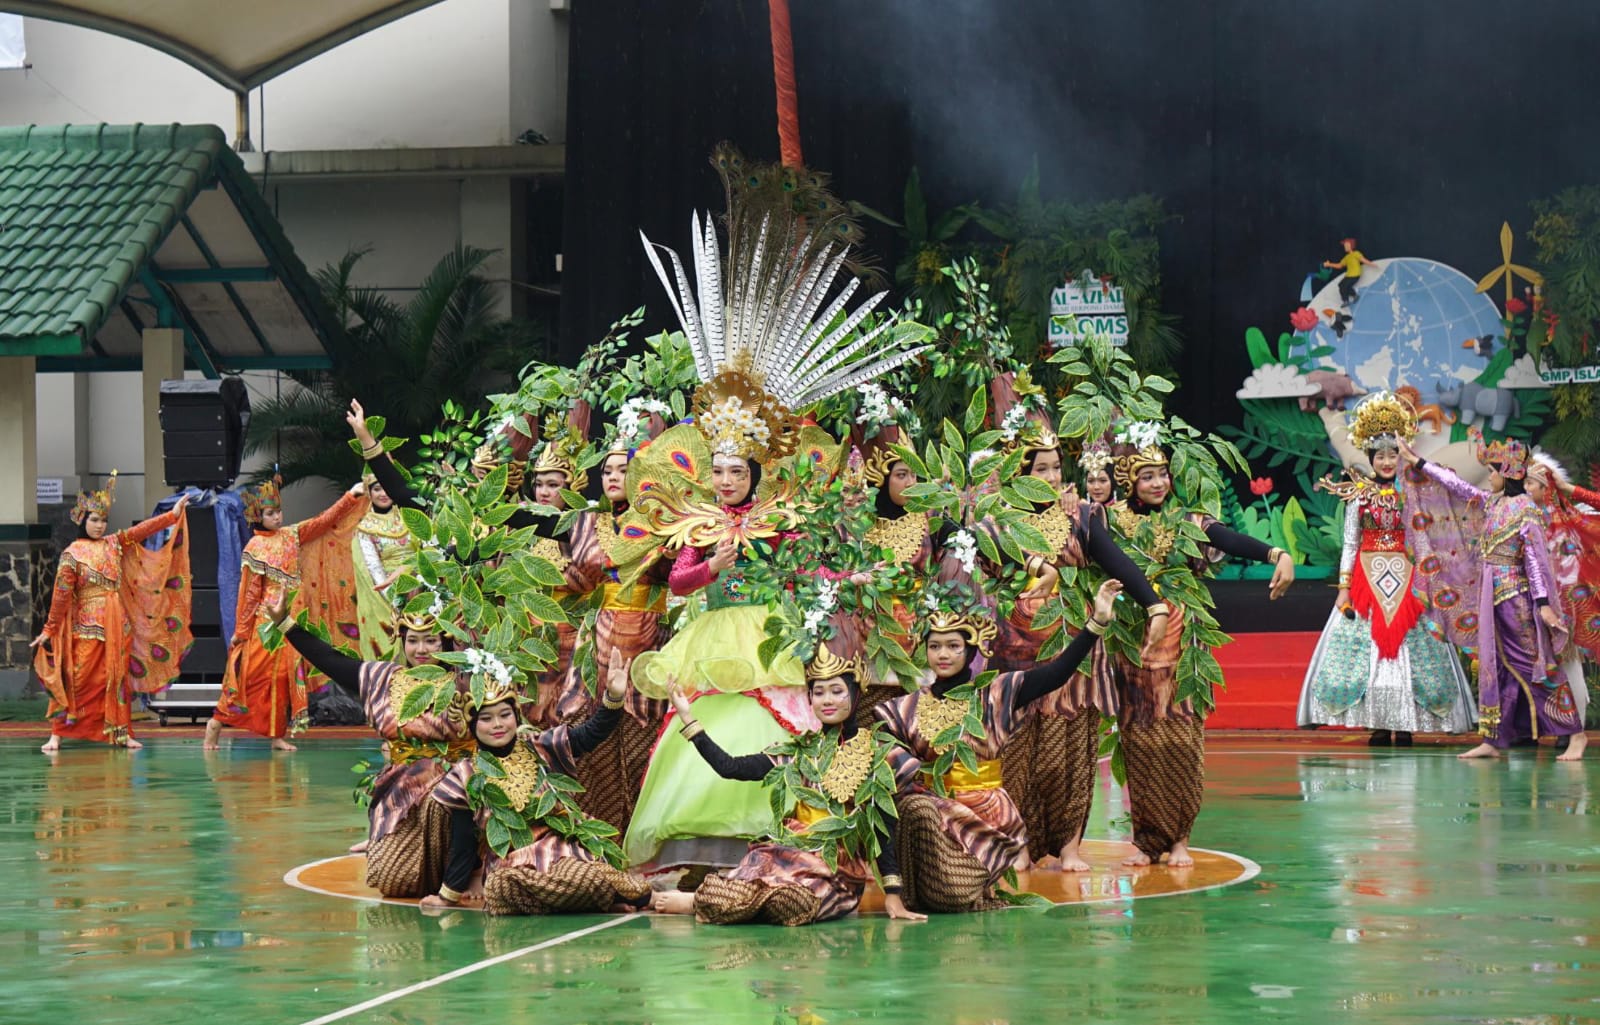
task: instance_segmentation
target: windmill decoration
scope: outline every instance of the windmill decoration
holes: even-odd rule
[[[1503,276],[1505,288],[1505,297],[1507,304],[1513,298],[1514,278],[1519,277],[1536,287],[1543,287],[1543,277],[1531,268],[1511,262],[1513,246],[1513,234],[1508,222],[1503,222],[1500,234],[1500,246],[1502,253],[1502,264],[1483,278],[1478,284],[1475,291],[1480,294],[1488,292]]]

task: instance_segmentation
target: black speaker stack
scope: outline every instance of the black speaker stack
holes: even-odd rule
[[[231,486],[239,476],[250,412],[247,392],[238,377],[215,380],[174,380],[161,383],[159,413],[163,436],[163,478],[171,487],[222,490]],[[218,530],[233,530],[229,524],[217,522],[218,506],[189,508],[186,518],[191,573],[193,646],[184,658],[178,680],[150,703],[164,725],[170,714],[198,718],[209,715],[220,693],[229,639],[221,633],[221,597],[218,585]]]
[[[239,476],[250,413],[248,396],[242,381],[235,376],[216,380],[170,380],[161,382],[159,414],[163,435],[163,475],[166,483],[172,487],[229,488]]]

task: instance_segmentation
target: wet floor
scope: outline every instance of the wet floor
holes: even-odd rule
[[[1194,841],[1259,861],[1262,874],[1237,886],[1163,899],[941,918],[919,926],[866,917],[804,929],[697,927],[687,920],[580,918],[494,921],[473,912],[428,919],[409,908],[359,904],[288,888],[281,879],[293,867],[341,852],[364,833],[364,817],[350,800],[351,765],[373,747],[309,745],[286,757],[246,743],[208,758],[192,743],[155,742],[137,754],[74,746],[51,762],[25,743],[0,744],[0,768],[12,783],[0,807],[0,1020],[62,1025],[207,1021],[238,1025],[310,1022],[462,967],[552,941],[552,945],[339,1020],[354,1022],[824,1023],[1029,1023],[1070,1018],[1099,1022],[1600,1022],[1600,837],[1590,799],[1600,763],[1557,764],[1548,750],[1498,763],[1458,763],[1448,749],[1375,754],[1232,746],[1210,752],[1207,800]],[[566,940],[576,928],[608,927]],[[1108,829],[1098,811],[1091,835]]]

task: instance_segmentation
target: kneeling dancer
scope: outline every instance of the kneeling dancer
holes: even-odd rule
[[[555,773],[570,777],[576,770],[578,760],[609,736],[619,721],[627,690],[627,669],[618,653],[612,653],[603,705],[578,726],[559,725],[524,736],[517,690],[512,685],[492,686],[473,712],[472,726],[480,755],[493,754],[505,776],[494,781],[532,834],[531,842],[509,850],[502,858],[491,851],[484,865],[484,908],[492,915],[604,912],[620,901],[641,906],[650,893],[647,882],[612,866],[582,842],[583,833],[615,833],[613,829],[588,818],[561,798],[577,786],[572,780],[551,779]],[[439,891],[419,902],[425,907],[451,907],[461,903],[480,864],[478,840],[490,817],[486,807],[474,813],[468,797],[468,785],[477,771],[476,757],[459,761],[433,791],[432,799],[450,810],[450,856]]]
[[[1108,624],[1122,583],[1110,579],[1099,587],[1088,625],[1057,659],[1022,672],[1000,673],[970,699],[946,697],[950,691],[971,681],[973,660],[987,649],[995,635],[994,622],[980,614],[934,611],[928,620],[925,645],[934,681],[915,692],[879,705],[874,711],[892,736],[928,767],[934,766],[947,745],[934,745],[937,738],[975,712],[981,720],[985,736],[966,740],[979,760],[975,774],[957,760],[943,778],[943,795],[920,783],[897,802],[900,820],[897,841],[905,904],[913,909],[943,912],[972,911],[1004,906],[995,889],[1027,844],[1026,829],[1016,805],[1003,786],[999,756],[1007,741],[1030,717],[1029,704],[1067,684]]]
[[[846,916],[858,908],[869,874],[866,858],[875,837],[878,849],[875,862],[885,894],[885,909],[891,918],[919,921],[927,917],[908,910],[902,899],[896,856],[894,815],[880,813],[872,795],[875,788],[885,798],[911,784],[922,764],[877,727],[858,728],[854,714],[862,696],[859,657],[842,657],[824,643],[807,667],[811,708],[823,726],[760,753],[732,757],[718,745],[693,716],[690,699],[682,689],[674,689],[671,698],[683,725],[681,729],[703,759],[723,778],[804,786],[827,797],[830,807],[820,808],[797,799],[784,813],[781,827],[772,837],[754,842],[737,865],[723,874],[708,874],[694,893],[669,892],[656,895],[653,908],[663,913],[694,913],[703,923],[722,924],[757,922],[796,927]],[[849,823],[852,843],[837,835],[825,840],[807,835],[814,825]],[[821,851],[831,845],[835,869]],[[885,771],[895,782],[892,789],[883,786]],[[792,776],[781,767],[799,770]]]
[[[369,725],[384,739],[388,762],[373,781],[369,810],[366,884],[390,898],[418,898],[438,891],[449,851],[449,810],[426,798],[456,762],[471,755],[473,747],[466,720],[466,694],[460,694],[444,716],[427,710],[407,719],[400,716],[408,696],[423,683],[409,673],[412,668],[436,664],[434,655],[444,647],[444,637],[432,616],[399,614],[401,662],[360,661],[343,654],[297,625],[289,627],[284,636],[302,657],[344,689],[359,692]],[[282,623],[287,611],[282,600],[271,610],[275,621]]]

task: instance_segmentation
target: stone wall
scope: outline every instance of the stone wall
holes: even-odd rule
[[[68,518],[72,505],[39,507],[41,521],[50,534],[47,538],[0,540],[0,698],[43,693],[31,671],[32,652],[29,644],[42,628],[48,616],[55,575],[61,551],[76,535],[77,527]]]

